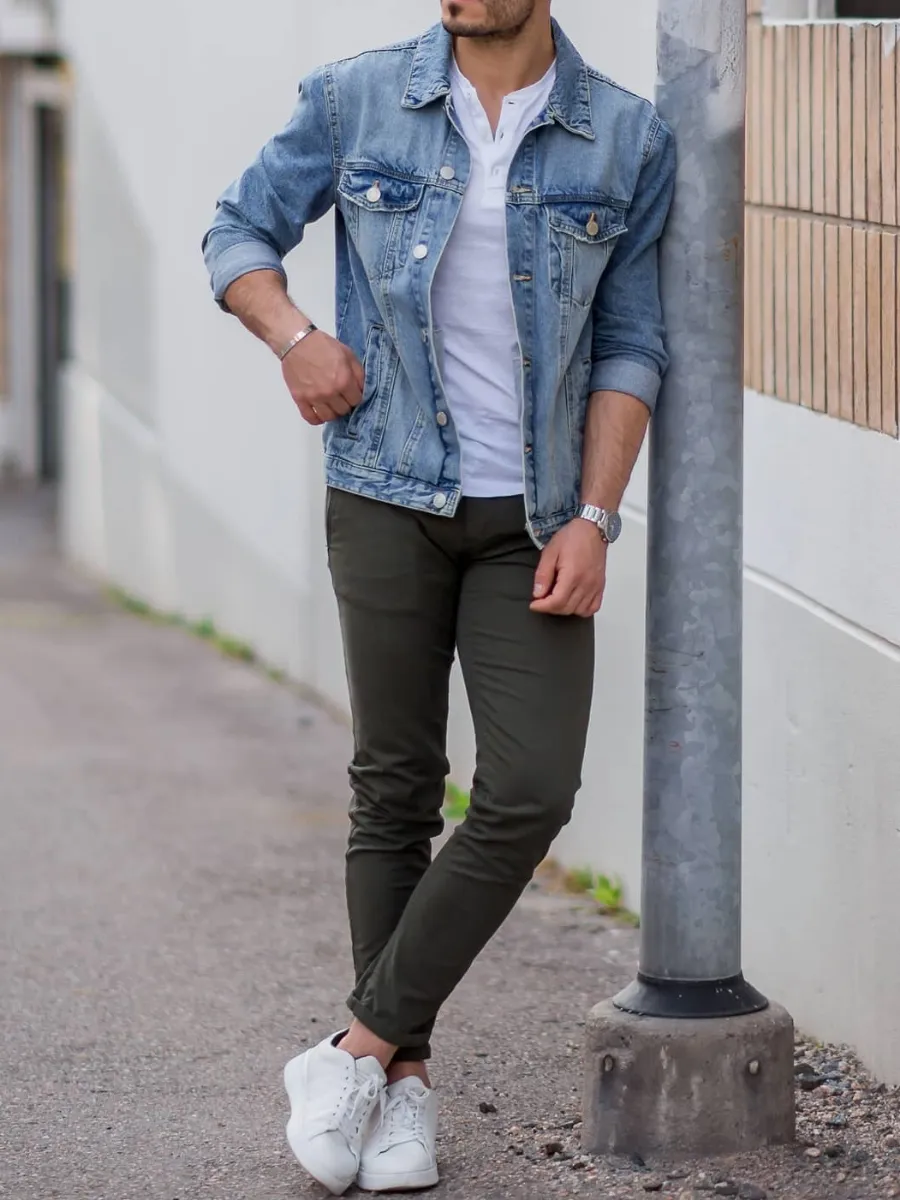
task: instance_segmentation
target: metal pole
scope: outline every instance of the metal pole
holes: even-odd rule
[[[676,136],[679,162],[674,207],[661,249],[661,288],[672,360],[651,432],[642,940],[639,978],[614,1001],[625,1012],[666,1017],[714,1017],[761,1011],[768,1002],[744,981],[741,972],[741,775],[743,284],[746,0],[660,0],[658,27],[658,108]]]

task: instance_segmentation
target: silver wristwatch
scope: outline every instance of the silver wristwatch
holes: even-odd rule
[[[612,544],[618,539],[622,531],[622,521],[619,513],[589,504],[583,504],[577,509],[576,516],[592,523],[598,528],[605,542]]]

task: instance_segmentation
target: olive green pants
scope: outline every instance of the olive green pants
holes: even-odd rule
[[[522,498],[466,499],[453,519],[429,515],[330,489],[327,512],[329,561],[340,614],[354,726],[351,826],[345,875],[357,982],[349,1003],[352,1013],[377,1036],[400,1047],[398,1059],[427,1059],[430,1035],[439,1009],[508,915],[571,813],[580,782],[593,684],[593,622],[533,614],[529,608],[539,553],[526,532]],[[476,732],[477,762],[468,816],[432,861],[432,840],[443,831],[442,812],[448,766],[446,743],[450,671],[458,652]]]

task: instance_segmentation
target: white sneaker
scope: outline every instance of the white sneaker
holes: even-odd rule
[[[358,1184],[362,1189],[375,1192],[411,1191],[435,1186],[439,1181],[436,1151],[438,1115],[437,1093],[426,1088],[420,1079],[409,1077],[388,1087],[381,1114],[374,1114],[372,1127],[364,1142]]]
[[[373,1112],[383,1097],[387,1077],[376,1058],[357,1059],[334,1045],[336,1034],[288,1063],[284,1072],[284,1082],[291,1104],[291,1116],[287,1126],[287,1138],[294,1155],[307,1172],[335,1195],[342,1195],[357,1177],[364,1133],[369,1126]]]

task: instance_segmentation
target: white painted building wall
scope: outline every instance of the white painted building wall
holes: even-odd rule
[[[318,435],[304,427],[283,390],[277,364],[211,302],[198,247],[216,196],[290,113],[299,77],[319,62],[413,33],[432,15],[418,0],[343,0],[308,17],[295,1],[164,0],[139,8],[112,0],[61,0],[62,40],[74,66],[75,358],[67,374],[63,521],[67,546],[77,561],[162,608],[213,619],[340,706],[346,703],[338,630],[323,557],[323,494]],[[900,548],[895,531],[900,505],[900,448],[894,441],[754,395],[747,400],[746,967],[752,981],[789,1005],[801,1024],[823,1037],[855,1043],[884,1077],[900,1081],[900,928],[893,912],[893,883],[900,875]],[[594,728],[576,818],[559,843],[562,857],[624,877],[631,905],[638,903],[646,483],[642,464],[628,497],[625,535],[612,554],[609,594],[601,621]],[[559,17],[590,60],[639,92],[653,90],[654,0],[599,10],[593,0],[555,0]],[[293,295],[322,325],[330,324],[332,275],[331,226],[325,220],[289,263]],[[471,736],[458,688],[451,733],[455,775],[463,785],[471,766]]]

